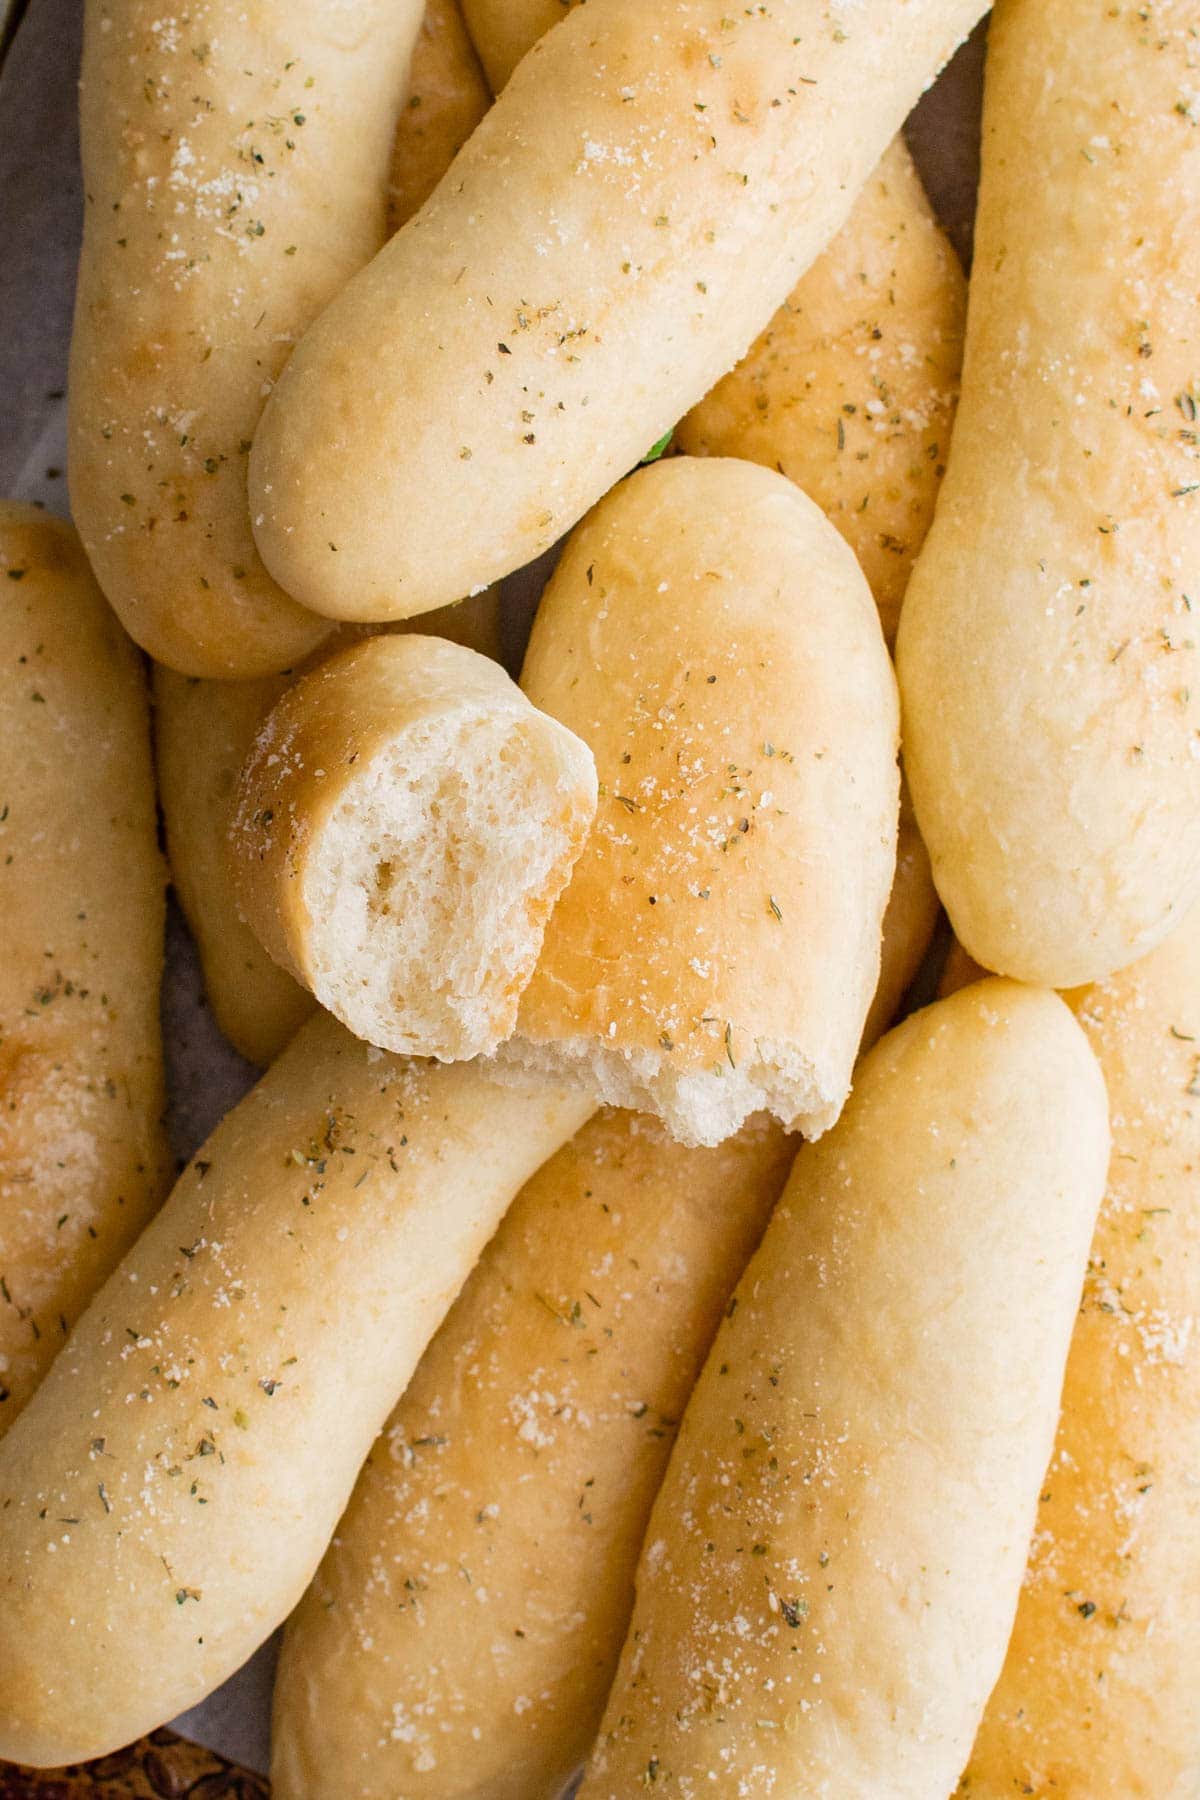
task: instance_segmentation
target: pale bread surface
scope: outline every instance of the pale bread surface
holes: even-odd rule
[[[801,1149],[783,1198],[729,1308],[686,1413],[639,1561],[634,1617],[581,1800],[626,1800],[652,1784],[681,1800],[712,1794],[839,1800],[923,1800],[952,1791],[1005,1652],[1043,1473],[1052,1447],[1062,1374],[1109,1153],[1104,1084],[1082,1032],[1056,996],[990,980],[912,1016],[863,1059],[846,1112],[826,1139]]]
[[[906,768],[937,884],[960,941],[978,962],[1001,973],[1060,987],[1096,980],[1145,953],[1179,921],[1200,889],[1200,668],[1194,612],[1200,549],[1200,136],[1187,95],[1196,88],[1195,11],[1189,0],[1167,0],[1147,11],[1080,0],[1003,0],[993,15],[987,70],[982,171],[961,403],[933,528],[913,573],[898,642]]]
[[[503,576],[555,542],[733,365],[838,228],[909,108],[983,10],[981,0],[867,0],[850,10],[829,0],[785,0],[732,12],[717,0],[598,0],[567,15],[525,58],[423,209],[338,297],[300,343],[263,413],[250,462],[251,515],[261,555],[289,592],[330,617],[414,615]]]
[[[960,375],[966,292],[961,266],[935,218],[905,142],[894,139],[855,203],[847,223],[790,294],[743,359],[679,424],[676,440],[685,453],[743,457],[780,470],[816,502],[853,548],[877,602],[889,647],[894,641],[909,572],[928,529],[948,453]]]
[[[247,454],[265,397],[301,331],[384,242],[391,142],[422,9],[421,0],[372,0],[330,7],[311,0],[264,0],[241,10],[210,0],[175,14],[155,0],[88,0],[85,12],[81,123],[86,207],[70,373],[70,482],[73,513],[101,585],[131,634],[160,661],[196,676],[249,677],[282,669],[310,651],[328,630],[270,578],[253,545],[246,495]]]
[[[157,665],[154,671],[155,745],[159,789],[172,882],[199,950],[208,1002],[223,1033],[246,1059],[265,1068],[315,1007],[312,995],[268,955],[237,909],[226,840],[238,776],[264,719],[295,677],[290,673],[247,681],[200,680]],[[499,654],[499,594],[491,590],[422,618],[425,629],[496,658]],[[362,635],[356,627],[341,627],[301,666],[307,668]]]
[[[1200,1783],[1200,1320],[1200,913],[1197,909],[1151,954],[1107,980],[1067,994],[1106,1076],[1113,1126],[1113,1155],[1067,1367],[1056,1448],[1041,1492],[1031,1555],[1004,1670],[990,1700],[959,1793],[980,1800],[1030,1794],[1038,1800],[1193,1800]]]
[[[757,1242],[795,1151],[778,1126],[761,1116],[716,1150],[687,1150],[671,1142],[656,1122],[628,1113],[599,1114],[525,1185],[371,1453],[322,1567],[288,1628],[275,1696],[272,1789],[278,1800],[457,1800],[469,1793],[495,1800],[555,1800],[595,1735],[632,1605],[633,1573],[645,1523],[682,1410],[731,1288]]]
[[[237,1669],[297,1602],[318,1565],[371,1443],[515,1192],[588,1117],[588,1101],[553,1089],[534,1096],[496,1087],[476,1064],[445,1067],[390,1057],[360,1044],[328,1016],[314,1017],[186,1168],[170,1198],[90,1306],[26,1410],[0,1445],[0,1756],[49,1766],[101,1755],[195,1704]]]
[[[140,659],[101,598],[71,528],[31,507],[0,502],[0,930],[0,1402],[0,1433],[15,1419],[82,1310],[159,1203],[168,1186],[159,995],[163,953],[164,871],[157,847],[147,696]]]

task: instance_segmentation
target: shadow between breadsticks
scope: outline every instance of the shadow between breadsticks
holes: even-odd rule
[[[1000,1800],[1024,1792],[1087,1796],[1087,1800],[1184,1800],[1200,1786],[1200,1500],[1200,1418],[1196,1405],[1199,1345],[1193,1323],[1200,1311],[1200,1086],[1200,910],[1196,909],[1157,949],[1120,973],[1066,995],[1099,1061],[1107,1083],[1113,1126],[1113,1154],[1067,1366],[1055,1452],[1039,1496],[1037,1525],[1008,1653],[957,1792],[974,1800]],[[957,960],[953,980],[972,975]]]
[[[991,21],[985,93],[982,170],[961,402],[933,528],[913,572],[898,639],[906,767],[937,885],[961,943],[981,965],[1059,988],[1101,978],[1146,952],[1178,922],[1200,890],[1200,677],[1194,616],[1200,547],[1199,344],[1195,295],[1200,291],[1200,135],[1189,96],[1196,88],[1195,10],[1186,0],[1166,0],[1149,13],[1082,0],[1003,0]]]
[[[588,1800],[624,1800],[655,1783],[668,1792],[826,1795],[842,1800],[923,1800],[952,1790],[1005,1653],[1041,1480],[1052,1444],[1064,1364],[1109,1150],[1104,1084],[1083,1033],[1057,996],[991,980],[912,1016],[865,1056],[843,1118],[822,1142],[802,1147],[780,1204],[734,1296],[686,1412],[640,1555],[633,1620],[582,1795]]]
[[[437,1065],[399,1059],[363,1046],[326,1015],[312,1020],[185,1170],[167,1203],[87,1311],[33,1401],[0,1446],[0,1756],[47,1766],[106,1753],[196,1703],[235,1670],[294,1606],[315,1570],[374,1437],[516,1190],[584,1122],[594,1104],[578,1094],[517,1092],[495,1086],[477,1064]]]
[[[0,502],[0,601],[4,625],[0,675],[0,914],[4,950],[0,962],[0,1433],[16,1418],[88,1301],[144,1225],[168,1186],[159,998],[163,954],[164,872],[157,845],[147,697],[142,663],[102,599],[71,527],[29,506]]]
[[[422,11],[421,0],[382,0],[334,9],[308,0],[249,10],[220,1],[175,17],[153,0],[87,0],[81,84],[81,138],[86,206],[70,370],[70,482],[73,513],[99,582],[131,635],[158,660],[194,676],[248,677],[284,668],[310,651],[329,630],[270,578],[253,544],[246,494],[247,455],[265,397],[301,331],[385,240],[389,168],[395,124]]]
[[[791,0],[732,13],[714,0],[597,0],[570,13],[532,48],[422,210],[343,292],[297,347],[263,414],[250,461],[251,510],[258,548],[277,579],[306,604],[333,617],[382,618],[432,608],[510,572],[555,542],[737,359],[846,218],[856,195],[914,102],[982,12],[982,0],[872,0],[842,17],[817,0]]]

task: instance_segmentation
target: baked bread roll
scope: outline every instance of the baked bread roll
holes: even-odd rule
[[[951,1792],[1005,1653],[1041,1480],[1052,1445],[1062,1374],[1109,1150],[1104,1084],[1081,1031],[1055,995],[989,980],[909,1018],[863,1059],[843,1118],[825,1141],[802,1148],[782,1200],[736,1293],[688,1407],[641,1553],[633,1620],[581,1800],[626,1800],[651,1784],[674,1796],[792,1794],[841,1800],[925,1800]]]
[[[919,834],[903,775],[900,784],[899,820],[894,877],[883,917],[878,980],[862,1033],[860,1053],[873,1045],[895,1020],[905,996],[921,968],[932,941],[940,913],[927,852]]]
[[[422,206],[491,103],[491,96],[456,0],[428,0],[413,52],[405,102],[396,128],[387,220],[393,232]]]
[[[260,728],[240,778],[228,837],[239,909],[269,953],[359,1037],[388,1049],[455,1060],[491,1051],[511,1030],[552,909],[588,836],[596,805],[596,770],[587,745],[531,704],[497,663],[459,645],[419,635],[384,635],[341,651],[290,687]]]
[[[420,613],[508,573],[557,540],[738,358],[833,234],[913,102],[983,10],[983,0],[865,0],[844,18],[819,0],[732,11],[717,0],[593,0],[546,34],[522,63],[423,210],[324,313],[295,351],[262,416],[250,462],[251,510],[259,549],[274,576],[303,602],[333,617],[375,618]]]
[[[194,1704],[232,1673],[295,1605],[315,1570],[374,1437],[519,1185],[585,1121],[590,1103],[576,1094],[503,1090],[476,1065],[446,1067],[391,1058],[362,1044],[326,1015],[310,1021],[184,1172],[171,1197],[92,1304],[21,1418],[0,1444],[0,1756],[47,1766],[105,1753]]]
[[[941,896],[964,948],[988,969],[1059,987],[1098,979],[1146,952],[1172,928],[1200,891],[1200,662],[1192,613],[1200,554],[1200,450],[1196,425],[1200,363],[1200,139],[1181,100],[1195,85],[1195,7],[1167,0],[1152,15],[1075,0],[1003,0],[989,42],[982,175],[961,405],[935,523],[914,572],[898,643],[907,773]]]
[[[379,0],[333,9],[311,0],[247,9],[218,0],[201,10],[172,16],[155,0],[87,0],[83,54],[81,128],[86,208],[70,374],[70,481],[73,512],[100,584],[131,634],[159,660],[194,676],[247,677],[284,668],[310,651],[328,630],[270,579],[254,548],[246,499],[246,457],[265,396],[301,331],[385,239],[389,162],[406,73],[422,12],[421,0]]]
[[[677,1422],[729,1294],[783,1185],[794,1151],[778,1126],[760,1117],[716,1150],[687,1150],[666,1139],[659,1124],[626,1112],[599,1115],[528,1182],[492,1241],[371,1454],[316,1579],[288,1627],[276,1686],[272,1767],[275,1800],[459,1800],[468,1793],[496,1800],[556,1800],[595,1736],[628,1620],[638,1548]]]
[[[896,138],[867,183],[843,229],[800,281],[741,363],[677,426],[676,442],[686,453],[744,457],[785,473],[816,502],[851,545],[876,598],[888,643],[893,644],[911,565],[928,529],[949,446],[960,373],[966,285],[954,251],[937,223],[903,138]]]
[[[312,996],[269,956],[240,914],[235,901],[227,838],[238,774],[266,714],[292,683],[289,675],[265,676],[246,681],[206,681],[154,666],[155,747],[160,797],[172,883],[200,955],[207,1000],[219,1027],[240,1054],[259,1067],[267,1067],[316,1006]]]
[[[6,1430],[34,1389],[74,1321],[157,1205],[167,1185],[167,1155],[161,1125],[164,1096],[158,1001],[163,952],[164,872],[158,853],[145,681],[138,657],[103,602],[71,528],[31,507],[0,502],[0,597],[4,624],[0,676],[0,1220],[0,1433]]]
[[[590,840],[552,917],[534,976],[521,998],[516,1036],[500,1049],[501,1065],[584,1081],[609,1102],[655,1113],[683,1143],[717,1143],[760,1109],[813,1136],[830,1125],[842,1107],[879,969],[880,929],[895,861],[897,792],[895,683],[871,597],[849,549],[808,499],[776,473],[736,460],[671,458],[639,471],[610,495],[572,535],[539,609],[521,680],[531,701],[578,733],[594,751],[602,793]]]
[[[1200,1355],[1193,1324],[1200,1312],[1200,1094],[1200,910],[1194,909],[1182,926],[1153,952],[1115,977],[1067,995],[1106,1075],[1113,1123],[1113,1157],[1069,1358],[1056,1449],[1041,1492],[1032,1552],[1003,1673],[992,1695],[959,1791],[975,1800],[1004,1800],[1019,1794],[1078,1796],[1080,1800],[1183,1800],[1200,1791],[1200,1417],[1196,1402]]]
[[[493,93],[499,93],[524,55],[550,28],[564,17],[577,0],[463,0],[462,9],[466,24]]]
[[[223,1033],[243,1056],[262,1068],[270,1063],[314,1008],[313,996],[271,958],[241,916],[234,896],[227,837],[237,779],[261,723],[295,678],[289,673],[246,681],[202,681],[156,665],[154,673],[155,739],[159,791],[173,885],[198,948],[208,1001]],[[499,656],[499,595],[491,590],[422,619],[431,631],[490,655]],[[356,627],[342,627],[308,665],[362,635]]]

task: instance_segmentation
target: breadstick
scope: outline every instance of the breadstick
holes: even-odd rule
[[[490,105],[491,96],[456,0],[426,0],[425,12],[413,52],[406,100],[396,130],[389,197],[389,226],[393,232],[419,210]]]
[[[716,1150],[687,1150],[666,1140],[658,1124],[625,1112],[595,1118],[526,1185],[438,1336],[369,1459],[318,1576],[288,1628],[275,1694],[272,1788],[277,1800],[449,1800],[471,1793],[495,1800],[555,1800],[594,1738],[628,1619],[637,1551],[679,1417],[732,1285],[757,1241],[795,1153],[780,1128],[761,1117]]]
[[[268,567],[305,604],[337,618],[410,615],[472,590],[528,561],[570,527],[734,363],[837,229],[909,107],[983,10],[983,0],[870,0],[834,11],[824,0],[782,0],[734,12],[716,0],[591,0],[540,39],[471,137],[432,199],[306,333],[266,406],[249,461],[255,536]]]
[[[510,1033],[552,909],[588,836],[596,805],[596,772],[591,750],[567,729],[535,708],[496,663],[458,645],[420,635],[384,635],[342,651],[293,685],[264,721],[240,777],[229,836],[236,899],[263,946],[358,1036],[392,1050],[453,1060],[489,1053]]]
[[[533,45],[575,5],[577,0],[463,0],[462,10],[473,43],[481,61],[493,94],[498,94],[506,84],[516,66]]]
[[[70,373],[70,479],[73,510],[99,582],[131,634],[159,660],[192,675],[247,677],[283,668],[310,651],[328,630],[271,580],[254,549],[246,500],[246,458],[264,398],[299,333],[384,240],[389,160],[405,75],[421,16],[421,0],[380,0],[333,10],[310,1],[250,12],[221,0],[173,17],[154,0],[87,0],[80,119],[87,205]]]
[[[1200,910],[1156,950],[1117,976],[1068,995],[1107,1079],[1115,1135],[1109,1177],[1067,1368],[1056,1450],[1040,1496],[1037,1530],[1004,1672],[994,1690],[959,1792],[980,1800],[1030,1793],[1121,1800],[1140,1794],[1162,1800],[1200,1792],[1200,1416],[1196,1406],[1198,1355],[1193,1325],[1200,1311],[1200,1098]]]
[[[779,469],[813,498],[854,549],[879,607],[887,642],[893,644],[909,572],[930,523],[950,441],[961,359],[966,290],[961,268],[933,213],[903,139],[895,139],[864,189],[844,229],[805,275],[743,360],[678,426],[675,440],[686,453],[741,456]]]
[[[895,1020],[905,995],[917,975],[932,941],[940,912],[927,852],[918,832],[906,785],[901,777],[895,873],[883,918],[879,975],[862,1034],[860,1052],[872,1046]]]
[[[172,880],[199,950],[207,996],[218,1024],[239,1053],[262,1068],[271,1062],[315,1006],[312,995],[271,959],[240,915],[234,896],[226,841],[237,778],[263,720],[291,683],[292,675],[260,677],[252,681],[202,681],[158,666],[154,678],[157,769]],[[425,628],[491,656],[499,656],[499,595],[494,589],[422,618]],[[317,660],[360,636],[359,628],[343,627],[317,653]]]
[[[1042,1475],[1051,1449],[1062,1374],[1109,1149],[1103,1082],[1083,1035],[1057,996],[989,980],[909,1018],[862,1061],[843,1119],[823,1143],[802,1149],[779,1207],[735,1295],[685,1415],[639,1560],[633,1620],[581,1800],[628,1800],[647,1784],[685,1800],[704,1794],[829,1796],[831,1800],[926,1800],[950,1793],[1005,1653]]]
[[[474,1262],[520,1184],[587,1119],[589,1102],[575,1094],[502,1090],[476,1065],[418,1064],[368,1049],[325,1014],[312,1019],[181,1176],[174,1193],[86,1313],[27,1409],[0,1446],[0,1755],[46,1766],[105,1753],[198,1701],[239,1666],[296,1603],[316,1568],[371,1443]]]
[[[167,1157],[161,1127],[163,1083],[158,997],[162,963],[164,871],[158,854],[145,685],[139,659],[97,591],[73,531],[32,507],[0,502],[0,592],[4,621],[0,684],[0,1268],[0,1433],[6,1430],[28,1399],[76,1319],[165,1192]]]
[[[879,969],[880,928],[895,861],[897,791],[895,684],[871,596],[848,548],[811,502],[781,476],[746,461],[676,458],[648,466],[623,483],[574,533],[540,606],[521,681],[532,702],[579,733],[595,754],[602,794],[590,840],[551,919],[539,964],[521,1000],[516,1037],[500,1049],[503,1064],[587,1080],[606,1101],[657,1113],[681,1142],[717,1143],[761,1108],[815,1136],[841,1109]]]
[[[1200,548],[1200,328],[1200,139],[1187,96],[1196,86],[1195,8],[1185,0],[1164,0],[1149,13],[1082,0],[1002,0],[990,35],[979,212],[960,413],[935,523],[914,572],[898,643],[907,773],[940,893],[962,944],[984,967],[1059,988],[1100,978],[1146,952],[1170,930],[1200,891],[1200,680],[1193,613]]]

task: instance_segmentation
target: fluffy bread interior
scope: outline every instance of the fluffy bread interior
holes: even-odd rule
[[[307,851],[304,884],[314,994],[360,1038],[394,1051],[457,1061],[492,1050],[514,1027],[519,997],[535,966],[548,917],[585,840],[595,804],[595,772],[588,749],[566,729],[542,716],[512,710],[476,712],[463,709],[414,724],[359,770]]]
[[[517,1035],[500,1045],[492,1062],[499,1078],[523,1085],[534,1079],[558,1083],[575,1082],[594,1093],[600,1102],[656,1116],[674,1140],[688,1147],[712,1147],[732,1136],[755,1112],[767,1111],[788,1129],[811,1139],[819,1136],[836,1121],[844,1098],[796,1045],[759,1042],[754,1060],[736,1067],[680,1070],[665,1051],[619,1049],[589,1035],[541,1043]]]

